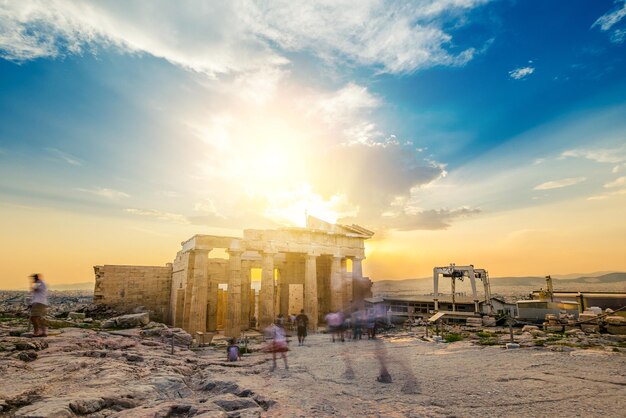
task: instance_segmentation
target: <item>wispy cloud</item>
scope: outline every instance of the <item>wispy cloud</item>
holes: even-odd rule
[[[605,14],[599,18],[593,23],[592,28],[598,26],[599,26],[601,30],[606,31],[612,28],[616,24],[622,20],[626,15],[626,0],[617,0],[616,4],[622,3],[621,7],[613,11],[609,12]]]
[[[76,157],[68,153],[55,148],[46,148],[46,150],[50,155],[56,159],[66,162],[68,164],[76,166],[83,166],[82,162]]]
[[[106,2],[34,1],[26,2],[3,2],[0,6],[0,54],[6,59],[22,61],[43,57],[55,57],[93,50],[98,46],[113,47],[123,51],[139,51],[163,58],[177,65],[214,77],[220,74],[250,72],[281,66],[289,62],[284,51],[306,51],[332,63],[354,63],[375,67],[381,72],[405,73],[438,65],[465,65],[476,53],[476,48],[454,51],[451,35],[447,30],[452,19],[459,25],[464,14],[489,0],[426,0],[418,4],[385,0],[368,0],[357,2],[332,2],[321,4],[315,2],[287,0],[270,2],[252,2],[244,1],[203,3],[152,1],[119,4]]]
[[[206,197],[203,201],[197,202],[194,206],[194,211],[203,212],[208,214],[213,215],[219,218],[226,218],[221,214],[219,213],[213,200]]]
[[[626,176],[622,176],[604,185],[605,188],[615,188],[619,187],[626,186]]]
[[[598,148],[592,149],[586,148],[575,149],[564,151],[559,158],[565,158],[569,157],[578,158],[583,158],[594,161],[604,163],[620,163],[626,161],[626,144],[621,146],[613,148]]]
[[[127,198],[131,196],[124,192],[108,188],[94,188],[90,189],[80,188],[75,188],[75,190],[82,192],[91,194],[110,199],[116,199]]]
[[[390,141],[394,141],[395,137],[385,137],[372,121],[367,118],[369,112],[382,104],[382,100],[378,97],[369,92],[368,88],[353,83],[349,83],[341,89],[331,92],[314,95],[303,99],[300,104],[309,118],[321,118],[331,129],[339,129],[342,133],[345,144],[360,144],[371,146],[384,145]]]
[[[476,48],[469,48],[454,54],[448,49],[453,37],[444,30],[445,20],[488,2],[484,0],[428,0],[417,5],[409,2],[369,0],[354,3],[330,2],[319,8],[318,3],[284,0],[259,4],[250,9],[246,17],[254,31],[266,37],[287,50],[308,50],[329,61],[341,61],[348,60],[358,64],[379,67],[381,72],[396,73],[405,73],[438,65],[462,66],[472,59],[476,52]]]
[[[619,23],[626,15],[626,0],[615,0],[618,8],[603,15],[594,22],[591,27],[599,27],[603,32],[611,31],[610,40],[614,43],[621,44],[626,38],[626,30],[617,28],[613,29],[613,27]],[[618,6],[621,2],[621,7]]]
[[[190,222],[187,217],[181,214],[172,213],[151,209],[147,209],[127,208],[125,211],[128,213],[135,215],[153,218],[165,221],[178,223],[183,224],[189,224]]]
[[[149,235],[161,237],[167,237],[171,236],[168,234],[143,228],[133,226],[129,229],[144,233]]]
[[[575,178],[569,178],[558,180],[545,182],[534,187],[534,190],[548,190],[566,187],[578,184],[587,180],[585,177],[577,177]]]
[[[509,76],[514,79],[518,80],[523,79],[529,76],[534,73],[535,69],[534,67],[528,66],[527,67],[523,67],[519,68],[509,71]]]
[[[413,211],[404,211],[398,214],[387,213],[382,219],[382,223],[388,228],[395,229],[402,231],[419,230],[434,230],[445,229],[451,226],[451,222],[459,218],[465,218],[479,214],[482,210],[474,208],[462,207],[461,208],[451,209],[444,208],[440,209],[423,210]]]

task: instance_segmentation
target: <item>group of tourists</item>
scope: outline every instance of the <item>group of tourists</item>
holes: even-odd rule
[[[371,313],[367,314],[363,311],[356,311],[350,315],[347,315],[341,311],[327,313],[325,319],[333,342],[339,341],[343,342],[347,339],[351,339],[354,341],[362,339],[364,329],[366,330],[368,339],[375,339],[377,325],[375,316]]]

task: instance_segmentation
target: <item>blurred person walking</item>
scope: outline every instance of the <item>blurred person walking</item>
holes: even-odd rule
[[[47,328],[45,322],[45,317],[47,313],[48,305],[48,293],[46,284],[41,278],[39,274],[34,274],[30,276],[32,280],[31,295],[31,303],[30,320],[34,327],[33,337],[47,337]]]
[[[283,359],[286,371],[288,367],[286,352],[288,351],[288,345],[286,336],[284,328],[275,324],[271,324],[265,331],[266,335],[271,338],[267,351],[272,352],[272,357],[273,365],[270,371],[274,371],[276,368],[276,361],[277,353],[279,353]]]

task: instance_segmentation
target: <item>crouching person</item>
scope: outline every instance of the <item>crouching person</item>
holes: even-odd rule
[[[227,361],[231,362],[240,360],[241,358],[240,349],[238,345],[236,345],[236,340],[232,337],[229,342],[229,344],[226,350],[227,352]]]

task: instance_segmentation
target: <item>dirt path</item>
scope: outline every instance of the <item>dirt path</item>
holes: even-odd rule
[[[243,360],[257,363],[248,373],[242,374],[233,370],[222,370],[225,376],[257,391],[262,391],[278,402],[265,414],[272,417],[285,416],[391,417],[434,416],[544,416],[554,414],[572,416],[621,416],[626,407],[626,355],[597,350],[577,350],[569,352],[554,352],[543,349],[504,350],[500,348],[473,346],[469,343],[437,344],[405,338],[337,343],[331,343],[327,335],[312,335],[304,347],[291,343],[288,371],[279,360],[277,371],[268,372],[272,362],[260,363],[261,354]],[[387,366],[393,382],[381,383],[376,380],[380,370],[378,358],[381,354],[387,361]]]

